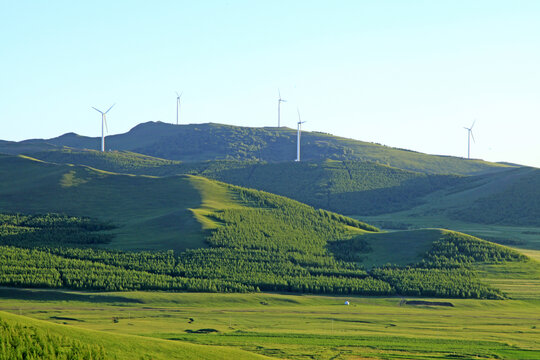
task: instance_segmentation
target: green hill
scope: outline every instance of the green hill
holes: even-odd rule
[[[86,216],[113,223],[118,227],[111,231],[115,236],[110,246],[114,248],[126,249],[173,249],[177,250],[205,246],[204,239],[200,226],[189,209],[199,207],[201,203],[201,196],[187,177],[177,177],[157,178],[144,176],[121,175],[81,166],[58,165],[37,161],[27,158],[0,155],[0,210],[4,211],[34,214],[39,213],[60,213],[78,216]]]
[[[347,214],[360,216],[384,214],[407,210],[421,217],[428,213],[446,214],[448,218],[478,223],[526,226],[540,226],[540,170],[533,168],[510,168],[495,173],[473,176],[439,175],[408,171],[370,162],[333,160],[278,163],[270,163],[254,161],[213,161],[190,163],[162,159],[130,152],[102,152],[91,150],[80,150],[66,148],[59,150],[52,150],[34,153],[35,157],[50,162],[80,164],[115,172],[161,176],[180,174],[198,175],[240,186],[259,189],[291,198],[316,207]]]
[[[251,161],[212,161],[196,163],[190,163],[160,159],[130,152],[120,152],[116,151],[103,153],[93,150],[66,149],[41,152],[33,154],[36,158],[49,162],[86,165],[114,172],[163,176],[181,174],[193,174],[244,187],[254,188],[292,198],[318,208],[323,208],[345,214],[368,215],[397,211],[410,208],[421,203],[424,196],[434,191],[468,181],[465,177],[453,175],[433,175],[399,169],[371,162],[334,160],[278,163],[270,163]]]
[[[226,160],[280,162],[292,162],[296,157],[296,131],[288,128],[253,128],[224,125],[211,123],[207,124],[177,125],[150,122],[138,125],[125,134],[108,136],[106,141],[107,149],[131,151],[160,158],[188,162],[198,162],[210,160]],[[478,160],[470,160],[454,157],[429,155],[335,136],[323,133],[305,131],[302,135],[302,160],[327,160],[369,161],[413,171],[442,174],[478,174],[496,171],[509,167],[505,165]],[[66,146],[79,149],[99,149],[99,139],[81,136],[71,133],[56,138],[45,140],[34,139],[16,143],[19,148],[49,144],[61,147]],[[3,150],[0,146],[0,150],[12,154],[14,150]]]

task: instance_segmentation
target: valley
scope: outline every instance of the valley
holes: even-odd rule
[[[290,359],[390,359],[414,358],[529,359],[540,356],[538,341],[540,279],[540,169],[424,154],[314,132],[305,134],[306,161],[292,163],[287,155],[294,144],[294,131],[288,129],[235,127],[216,124],[176,126],[160,123],[144,123],[127,133],[109,137],[108,143],[115,151],[95,152],[97,139],[68,134],[52,139],[0,143],[0,327],[12,343],[3,343],[5,353],[19,349],[50,354],[60,359],[76,356],[99,359],[171,359],[285,358]],[[13,339],[40,338],[39,346]]]

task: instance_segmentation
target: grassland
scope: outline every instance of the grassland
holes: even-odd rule
[[[135,360],[202,359],[264,359],[264,356],[225,346],[203,346],[182,341],[168,341],[150,337],[110,332],[104,332],[85,329],[81,327],[65,326],[29,318],[29,317],[0,312],[0,320],[8,330],[25,328],[29,338],[28,347],[24,340],[24,336],[17,341],[13,351],[6,347],[5,338],[0,339],[0,344],[4,345],[0,351],[0,355],[9,355],[5,359],[15,360],[24,359],[98,359]],[[59,348],[61,351],[51,351],[39,352],[26,351],[26,347],[30,349],[36,348],[36,335],[46,337],[44,348]],[[73,351],[74,348],[82,350]],[[61,319],[62,315],[56,317]]]
[[[478,300],[437,299],[452,303],[453,307],[422,305],[405,305],[400,298],[329,297],[306,295],[266,294],[215,294],[147,292],[113,293],[86,293],[57,290],[32,290],[1,288],[0,293],[0,310],[47,322],[42,324],[50,329],[104,346],[106,352],[123,359],[133,354],[152,356],[157,359],[164,358],[179,359],[195,350],[201,358],[214,358],[205,354],[205,348],[189,348],[186,343],[212,346],[208,351],[249,358],[245,352],[234,353],[232,349],[244,350],[250,353],[285,359],[441,359],[455,358],[466,359],[531,359],[540,357],[539,337],[540,303],[536,300],[519,299],[498,301]],[[0,318],[16,319],[11,315],[0,314]],[[213,346],[225,346],[226,350],[213,348]],[[351,301],[349,306],[343,305],[345,300]]]

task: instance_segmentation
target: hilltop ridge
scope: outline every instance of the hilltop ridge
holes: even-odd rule
[[[177,160],[185,162],[196,162],[218,160],[258,161],[273,162],[292,162],[296,156],[296,130],[284,127],[280,128],[270,127],[257,128],[236,126],[213,123],[181,125],[175,125],[159,122],[147,122],[136,126],[126,133],[106,137],[106,149],[125,151],[129,151],[170,160]],[[315,160],[370,161],[406,170],[438,174],[456,174],[467,175],[493,172],[508,168],[509,165],[448,156],[432,155],[341,137],[319,132],[302,131],[302,159],[308,161]],[[0,143],[0,152],[11,154],[28,154],[56,147],[66,146],[78,149],[99,149],[101,138],[81,136],[73,133],[69,133],[52,139],[34,139],[17,142]]]

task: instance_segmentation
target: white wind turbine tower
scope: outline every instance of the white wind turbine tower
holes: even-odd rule
[[[177,91],[176,93],[177,97],[176,110],[176,125],[180,124],[179,123],[179,119],[180,103],[180,99],[183,93],[182,91],[179,95]]]
[[[297,133],[297,159],[294,161],[299,162],[300,162],[300,149],[301,131],[301,124],[305,123],[305,121],[301,121],[299,110],[298,108],[297,110],[298,114]]]
[[[282,99],[280,94],[280,90],[278,89],[279,98],[278,99],[278,129],[280,126],[280,106],[281,102],[286,102],[286,100]]]
[[[473,142],[475,142],[474,136],[472,132],[472,129],[476,121],[477,120],[474,120],[470,128],[464,127],[468,132],[468,159],[470,159],[470,142],[472,136]]]
[[[112,108],[115,104],[113,104],[107,111],[103,112],[98,109],[94,107],[91,107],[100,113],[102,114],[102,138],[101,151],[104,152],[105,150],[105,143],[104,128],[107,129],[107,133],[108,132],[106,119],[106,115]]]

